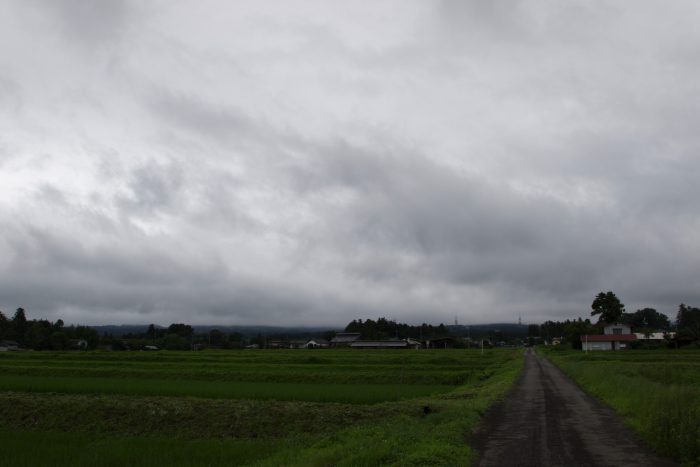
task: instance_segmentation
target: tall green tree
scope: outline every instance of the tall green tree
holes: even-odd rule
[[[186,339],[192,338],[194,331],[192,326],[186,324],[180,323],[173,323],[168,327],[167,332],[169,334],[174,334]]]
[[[0,311],[0,339],[4,339],[8,337],[10,333],[10,323],[6,316],[4,315],[2,311]]]
[[[540,325],[541,336],[548,340],[555,337],[561,337],[565,335],[565,323],[557,321],[556,322],[549,320]]]
[[[540,326],[536,324],[529,324],[528,327],[528,336],[531,337],[540,337],[541,331]]]
[[[210,346],[215,347],[221,347],[222,343],[225,341],[226,337],[225,333],[217,329],[213,329],[209,331],[208,342]]]
[[[595,328],[588,319],[582,320],[580,317],[576,320],[566,320],[564,323],[564,336],[567,341],[569,341],[574,349],[582,349],[581,337],[587,334],[591,334],[595,333]]]
[[[27,330],[25,334],[25,340],[24,344],[29,348],[36,350],[45,350],[50,348],[50,338],[53,331],[53,326],[48,320],[33,320],[28,323]]]
[[[24,309],[20,307],[16,311],[12,319],[11,323],[11,327],[13,336],[20,344],[24,344],[25,335],[28,329],[28,324]]]
[[[591,307],[592,309],[591,316],[599,316],[598,323],[614,323],[620,321],[625,310],[624,305],[611,290],[607,292],[600,292],[593,301]]]
[[[700,308],[689,306],[681,303],[677,312],[676,321],[677,330],[680,337],[696,340],[700,340]]]
[[[646,308],[635,311],[635,313],[624,313],[622,320],[636,330],[668,330],[670,326],[670,322],[668,316],[652,308]]]
[[[50,339],[50,348],[54,350],[63,350],[67,348],[68,344],[68,338],[67,333],[61,330],[59,331],[55,331],[51,334]]]

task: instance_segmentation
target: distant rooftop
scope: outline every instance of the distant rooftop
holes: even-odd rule
[[[350,344],[350,347],[355,348],[406,348],[408,345],[406,341],[355,341]]]
[[[331,339],[330,343],[350,343],[355,341],[359,339],[361,333],[338,333],[335,337]]]

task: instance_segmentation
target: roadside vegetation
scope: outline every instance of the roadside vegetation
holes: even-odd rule
[[[474,455],[467,440],[484,411],[511,386],[522,365],[521,351],[510,349],[473,349],[368,351],[343,349],[335,350],[277,350],[177,352],[10,352],[0,354],[0,447],[6,465],[223,465],[469,465]]]
[[[696,349],[669,350],[665,349],[583,353],[579,350],[555,350],[550,348],[543,353],[588,392],[610,406],[623,416],[627,424],[633,429],[659,454],[675,459],[687,466],[700,465],[700,351]]]

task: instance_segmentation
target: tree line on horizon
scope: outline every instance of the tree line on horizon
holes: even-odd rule
[[[10,320],[0,310],[0,340],[15,341],[22,347],[38,350],[65,350],[71,348],[75,341],[84,341],[87,348],[92,349],[96,348],[99,342],[99,335],[95,330],[87,326],[65,326],[63,320],[59,319],[53,323],[47,320],[41,319],[28,320],[24,309],[20,306]]]
[[[185,323],[173,323],[166,327],[162,327],[151,324],[144,326],[143,332],[132,332],[115,336],[109,332],[101,335],[92,327],[80,325],[65,326],[63,320],[59,319],[53,322],[43,319],[28,320],[24,308],[18,308],[12,318],[8,319],[4,313],[0,310],[0,341],[14,341],[21,347],[36,350],[63,350],[76,349],[74,341],[85,341],[85,346],[79,348],[91,350],[99,347],[115,350],[136,350],[152,347],[170,350],[188,350],[208,347],[226,349],[241,349],[251,344],[263,349],[271,339],[284,339],[284,336],[258,334],[254,336],[247,336],[237,332],[225,332],[215,329],[200,333],[196,333],[193,326]],[[327,331],[322,335],[330,339],[335,335],[335,331]]]
[[[79,348],[91,350],[101,346],[117,350],[140,349],[147,345],[151,345],[170,350],[189,350],[194,345],[210,345],[222,348],[242,348],[245,342],[243,336],[239,333],[226,334],[216,329],[204,334],[195,334],[192,326],[182,323],[174,323],[164,329],[151,324],[141,333],[130,333],[116,337],[110,334],[101,335],[92,327],[80,325],[65,326],[63,320],[59,319],[53,322],[43,319],[27,319],[25,310],[20,307],[10,319],[0,310],[0,341],[15,341],[20,347],[36,350],[62,350],[75,349],[75,341],[85,341],[85,346]]]
[[[172,323],[167,328],[159,327],[150,323],[144,332],[137,332],[127,333],[116,338],[110,334],[105,335],[105,339],[117,350],[123,350],[125,346],[137,349],[149,345],[153,345],[163,349],[172,350],[188,350],[205,346],[210,347],[228,349],[240,349],[250,342],[240,333],[236,332],[226,333],[217,329],[213,329],[207,332],[196,333],[192,325],[181,323]]]
[[[395,320],[390,320],[380,316],[377,320],[367,319],[363,321],[362,319],[355,319],[348,324],[343,331],[350,332],[360,333],[360,339],[365,340],[374,340],[401,339],[410,338],[420,340],[435,338],[448,337],[450,333],[447,327],[441,323],[437,326],[423,323],[419,326],[414,326],[404,323],[399,323]]]
[[[85,340],[88,349],[95,349],[99,345],[117,350],[140,349],[148,345],[171,350],[187,350],[199,347],[208,347],[228,349],[240,349],[252,344],[264,349],[270,340],[288,340],[288,335],[265,335],[247,336],[237,332],[225,332],[215,329],[202,333],[195,333],[193,326],[182,323],[173,323],[166,328],[150,324],[141,332],[134,332],[118,336],[107,334],[100,336],[96,330],[88,326],[65,326],[61,318],[53,323],[44,319],[28,320],[24,309],[19,307],[10,319],[0,310],[0,340],[14,340],[22,347],[38,350],[68,350],[75,340]],[[700,308],[681,303],[674,320],[652,308],[642,308],[633,313],[626,312],[624,305],[613,292],[600,292],[591,304],[591,318],[599,317],[595,324],[589,318],[568,319],[564,321],[547,321],[541,324],[530,324],[527,329],[527,337],[550,340],[561,336],[575,348],[581,348],[580,336],[600,333],[605,323],[619,322],[630,325],[635,332],[676,331],[674,343],[682,345],[694,342],[700,347]],[[446,337],[465,337],[463,329],[451,329],[442,323],[437,326],[424,323],[416,326],[381,317],[376,319],[354,319],[344,327],[344,332],[358,332],[362,340],[406,339],[425,340]],[[492,330],[479,332],[481,338],[487,337],[494,342],[504,340],[517,342],[518,336]],[[328,330],[316,336],[329,340],[336,335],[336,331]],[[459,345],[459,338],[454,342]]]

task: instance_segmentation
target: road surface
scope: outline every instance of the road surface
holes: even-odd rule
[[[657,457],[627,428],[613,411],[586,394],[556,367],[547,360],[539,356],[531,349],[526,349],[524,370],[514,388],[504,401],[488,412],[473,441],[480,457],[477,465],[487,467],[526,466],[648,466],[661,467],[678,465],[674,462]]]

